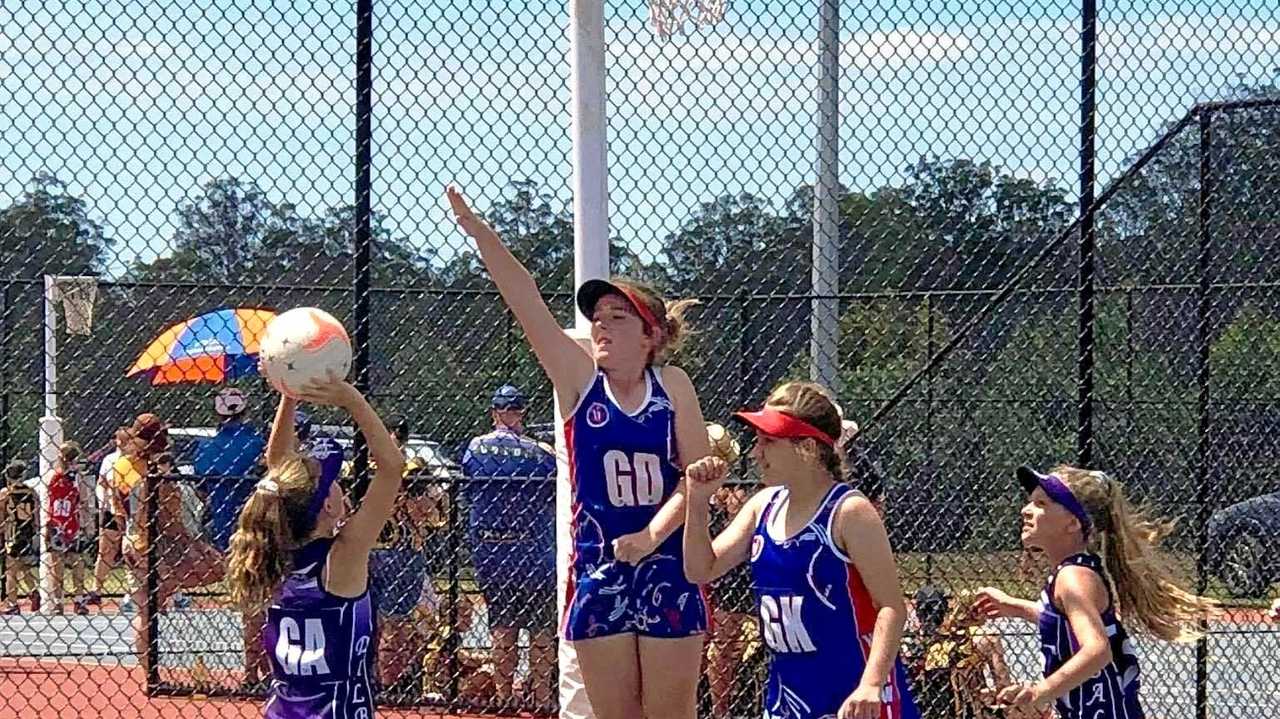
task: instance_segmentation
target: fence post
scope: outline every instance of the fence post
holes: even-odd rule
[[[371,144],[372,26],[373,0],[356,0],[356,75],[355,192],[356,212],[353,253],[354,331],[353,363],[355,386],[367,394],[370,388],[370,285],[371,263]],[[363,434],[357,431],[353,437],[353,501],[361,499],[368,485],[368,448]]]
[[[926,317],[926,353],[925,360],[928,370],[925,376],[925,388],[926,392],[924,433],[928,496],[931,510],[937,510],[937,491],[934,450],[933,416],[934,398],[934,371],[930,363],[935,351],[934,321],[932,293],[927,293],[924,297]],[[935,543],[930,542],[925,557],[925,584],[932,584],[933,579]],[[888,486],[882,489],[887,498]]]
[[[11,332],[11,323],[8,315],[10,304],[11,279],[5,277],[0,293],[0,466],[6,466],[11,456],[9,429],[10,391],[9,381],[9,358],[8,351]]]
[[[1209,486],[1209,472],[1212,450],[1212,442],[1209,430],[1211,418],[1210,397],[1210,336],[1209,323],[1211,283],[1211,234],[1213,182],[1212,129],[1213,110],[1202,109],[1199,116],[1199,144],[1200,166],[1197,309],[1197,397],[1198,431],[1196,480],[1197,484],[1197,539],[1197,594],[1203,594],[1207,587],[1207,527],[1210,507]],[[1208,716],[1207,699],[1207,640],[1203,635],[1196,643],[1196,719],[1204,719]]]
[[[1096,0],[1082,0],[1080,135],[1079,203],[1081,215],[1078,287],[1079,310],[1078,323],[1078,402],[1077,453],[1080,466],[1092,466],[1093,434],[1094,333],[1094,289],[1095,235],[1093,206],[1095,171],[1095,104]]]
[[[146,600],[143,606],[134,607],[147,629],[145,674],[146,692],[150,698],[160,695],[159,653],[158,630],[160,610],[158,605],[159,591],[157,539],[159,534],[157,525],[160,485],[163,480],[150,466],[146,471],[142,481],[145,493],[143,525],[139,533],[145,543],[145,566],[144,589]]]

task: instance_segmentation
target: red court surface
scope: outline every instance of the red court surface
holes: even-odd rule
[[[167,697],[150,699],[145,695],[140,668],[112,667],[66,661],[0,659],[0,719],[89,719],[102,718],[177,719],[248,719],[262,716],[262,702],[214,698]],[[472,719],[466,715],[441,714],[430,711],[379,708],[376,715],[381,719]]]

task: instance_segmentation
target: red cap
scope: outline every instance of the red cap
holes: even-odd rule
[[[735,418],[742,421],[761,433],[773,437],[793,439],[812,438],[833,448],[836,443],[835,438],[814,426],[794,416],[765,406],[762,410],[753,412],[741,411],[734,414]]]

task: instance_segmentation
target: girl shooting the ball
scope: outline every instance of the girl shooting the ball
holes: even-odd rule
[[[228,575],[232,598],[248,609],[267,605],[263,644],[272,665],[272,693],[265,710],[266,717],[373,717],[374,706],[371,678],[376,615],[368,589],[369,555],[390,515],[400,488],[405,460],[379,416],[357,389],[331,372],[326,380],[309,380],[296,392],[300,400],[342,408],[350,414],[367,441],[377,469],[358,510],[348,515],[346,495],[336,481],[344,459],[339,451],[304,457],[296,452],[294,420],[298,400],[282,396],[266,450],[267,472],[242,510],[231,542]]]
[[[684,513],[680,476],[685,466],[711,452],[699,402],[687,373],[664,362],[681,339],[688,302],[665,303],[650,291],[628,282],[588,281],[577,292],[577,306],[592,321],[590,353],[565,334],[542,298],[533,277],[453,187],[447,195],[458,224],[475,240],[482,260],[551,381],[563,417],[575,512],[572,519],[573,557],[561,633],[576,650],[588,699],[597,719],[693,719],[706,612],[700,589],[685,578],[682,570],[680,526]]]
[[[1017,477],[1029,500],[1022,510],[1022,542],[1025,548],[1043,553],[1053,568],[1038,602],[1014,598],[995,588],[982,588],[973,607],[982,618],[1015,617],[1037,624],[1045,659],[1044,680],[1005,687],[996,697],[1000,703],[1043,710],[1052,704],[1061,719],[1091,719],[1102,716],[1120,719],[1141,719],[1144,715],[1139,699],[1140,663],[1120,617],[1160,640],[1180,642],[1194,640],[1213,603],[1181,589],[1157,544],[1172,529],[1169,523],[1150,518],[1130,505],[1121,484],[1104,473],[1062,465],[1045,475],[1025,465],[1017,470]]]
[[[907,612],[885,527],[868,498],[839,481],[844,475],[843,459],[838,447],[842,418],[824,390],[811,382],[788,382],[773,390],[760,412],[739,412],[734,416],[755,429],[757,440],[751,456],[759,466],[766,489],[754,495],[713,542],[708,533],[708,502],[726,476],[727,464],[718,457],[708,457],[688,467],[684,568],[691,581],[710,582],[749,560],[762,635],[770,651],[770,669],[764,704],[766,719],[918,719],[918,713],[908,689],[903,666],[897,656]]]

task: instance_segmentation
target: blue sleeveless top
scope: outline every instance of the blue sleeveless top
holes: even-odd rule
[[[661,383],[657,368],[646,368],[647,397],[635,412],[627,414],[615,402],[604,372],[600,370],[565,424],[573,505],[574,566],[583,570],[612,561],[612,539],[644,529],[678,486],[681,473],[676,463],[675,416],[674,406]],[[655,551],[682,557],[682,532],[676,531]]]
[[[272,667],[272,695],[266,706],[265,716],[271,719],[369,719],[375,715],[370,675],[375,648],[376,616],[368,591],[355,598],[338,597],[327,592],[323,586],[323,574],[334,539],[327,538],[312,541],[294,553],[294,570],[283,582],[267,612],[263,643]]]
[[[835,716],[843,702],[858,686],[867,663],[878,610],[851,559],[838,548],[831,531],[835,512],[853,488],[834,483],[811,520],[793,536],[787,539],[779,510],[790,498],[786,488],[772,488],[752,538],[750,564],[762,636],[770,652],[770,668],[765,700],[765,719],[816,719]],[[881,696],[892,719],[918,719],[919,715],[908,688],[903,664],[898,659]]]
[[[1055,706],[1061,719],[1093,719],[1100,716],[1109,719],[1143,719],[1144,715],[1139,703],[1140,671],[1137,653],[1127,633],[1115,615],[1114,602],[1101,559],[1096,554],[1082,553],[1066,558],[1054,569],[1041,594],[1038,626],[1044,660],[1044,676],[1048,677],[1061,668],[1079,650],[1079,644],[1071,630],[1067,617],[1054,606],[1053,599],[1056,579],[1062,569],[1069,566],[1083,566],[1098,574],[1107,588],[1108,605],[1102,614],[1102,622],[1110,643],[1113,659],[1102,671],[1056,701]]]

